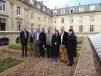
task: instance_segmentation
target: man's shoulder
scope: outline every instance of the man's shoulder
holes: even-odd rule
[[[69,33],[65,31],[64,34],[68,34]]]

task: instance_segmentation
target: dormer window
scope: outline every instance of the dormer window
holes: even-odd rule
[[[53,10],[53,14],[57,14],[57,10]]]
[[[74,12],[74,8],[70,8],[70,13],[73,13]]]
[[[95,9],[95,5],[90,5],[90,11],[94,11]]]
[[[65,14],[65,9],[61,9],[61,14]]]
[[[40,3],[37,3],[37,6],[40,10]]]
[[[83,12],[84,10],[84,6],[79,6],[79,12]]]
[[[47,11],[46,7],[43,6],[43,11],[46,12]]]
[[[34,5],[34,1],[33,0],[29,0],[32,5]]]

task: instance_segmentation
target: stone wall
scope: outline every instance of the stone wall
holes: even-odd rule
[[[19,32],[9,32],[5,31],[7,32],[0,32],[0,38],[5,38],[5,37],[10,39],[10,42],[15,42],[17,37],[19,37]]]

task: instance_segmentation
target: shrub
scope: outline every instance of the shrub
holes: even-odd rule
[[[0,61],[0,73],[16,65],[24,61],[14,58],[7,58],[2,61]]]
[[[17,43],[12,43],[8,45],[9,50],[10,49],[21,50],[21,45]],[[28,44],[28,50],[30,50],[30,46]]]
[[[21,45],[16,43],[12,43],[8,45],[9,50],[10,49],[21,50]]]
[[[77,47],[77,56],[79,57],[82,45],[80,44],[78,44]]]

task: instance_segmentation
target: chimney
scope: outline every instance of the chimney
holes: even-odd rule
[[[40,2],[43,6],[43,1],[41,1]]]

